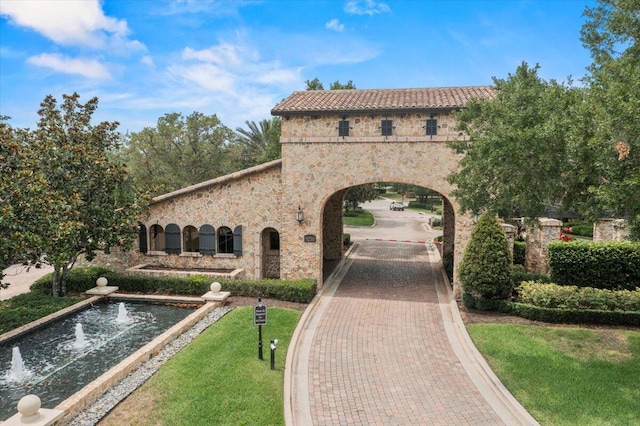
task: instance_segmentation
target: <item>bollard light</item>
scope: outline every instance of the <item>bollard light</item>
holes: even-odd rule
[[[278,339],[272,339],[270,342],[270,349],[271,349],[270,353],[271,355],[270,360],[270,364],[271,370],[275,370],[275,356],[276,346],[278,343]]]

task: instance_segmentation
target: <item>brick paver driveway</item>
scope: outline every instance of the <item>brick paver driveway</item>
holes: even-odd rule
[[[431,265],[427,246],[416,244],[364,241],[349,257],[353,260],[341,283],[319,316],[308,350],[308,407],[295,407],[295,410],[307,410],[313,425],[497,425],[504,423],[471,380],[453,350],[446,333],[435,284],[442,276],[439,264]]]

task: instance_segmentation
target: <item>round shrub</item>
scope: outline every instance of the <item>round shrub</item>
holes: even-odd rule
[[[509,250],[507,237],[496,216],[485,212],[480,218],[471,235],[471,239],[465,249],[464,256],[460,266],[459,278],[464,292],[474,296],[489,299],[503,299],[508,297],[512,294],[513,284],[511,274],[511,255]]]

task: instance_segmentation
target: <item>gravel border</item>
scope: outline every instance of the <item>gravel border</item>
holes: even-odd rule
[[[164,347],[158,354],[142,364],[135,371],[124,378],[83,411],[66,424],[72,426],[87,426],[96,424],[118,404],[145,382],[166,362],[174,356],[207,328],[233,309],[223,306],[213,310],[193,326]]]

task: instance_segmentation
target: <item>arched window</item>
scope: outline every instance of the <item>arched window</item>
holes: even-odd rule
[[[166,237],[166,241],[165,252],[169,254],[180,254],[181,250],[181,234],[179,226],[176,224],[168,224],[165,231]]]
[[[199,252],[200,245],[199,242],[199,235],[198,231],[195,227],[191,226],[187,226],[182,230],[183,240],[183,246],[185,252]]]
[[[165,233],[163,227],[157,224],[153,224],[150,229],[150,247],[151,251],[165,251]]]
[[[218,253],[234,253],[234,238],[233,233],[231,229],[227,227],[220,227],[218,230]]]
[[[216,236],[215,229],[212,225],[205,224],[200,227],[199,234],[199,250],[201,254],[208,254],[215,255],[216,251]]]

